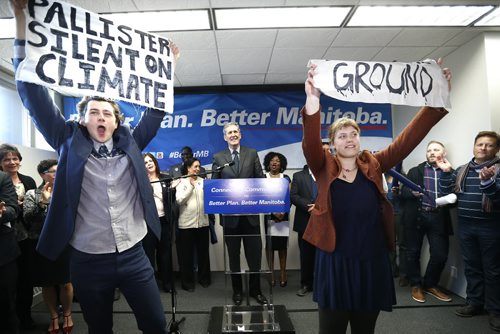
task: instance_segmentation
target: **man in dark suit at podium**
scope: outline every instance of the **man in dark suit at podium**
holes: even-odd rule
[[[221,215],[221,223],[224,227],[225,238],[229,259],[229,265],[231,272],[241,272],[240,257],[241,241],[243,241],[245,251],[245,255],[249,269],[252,273],[249,278],[249,295],[255,299],[259,304],[266,304],[268,299],[261,293],[260,282],[260,276],[259,272],[261,268],[262,244],[260,234],[260,220],[258,215],[243,215],[239,216]],[[235,162],[230,166],[224,167],[221,171],[213,174],[212,179],[257,178],[263,178],[264,176],[259,158],[256,149],[240,146],[241,132],[238,123],[230,122],[225,124],[223,129],[224,139],[228,144],[229,147],[213,155],[212,171],[228,163]],[[236,306],[242,304],[243,292],[242,276],[239,274],[232,274],[233,300]]]

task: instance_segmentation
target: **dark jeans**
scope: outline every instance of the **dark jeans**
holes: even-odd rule
[[[121,292],[125,297],[135,316],[138,327],[143,333],[154,334],[167,333],[165,316],[153,270],[148,259],[145,254],[142,245],[139,243],[122,253],[96,254],[89,254],[73,249],[71,253],[70,269],[72,282],[82,310],[83,315],[88,327],[88,334],[113,334],[113,299],[115,288],[119,288]]]
[[[380,311],[366,312],[342,311],[326,309],[319,309],[319,334],[345,334],[349,323],[351,327],[351,334],[367,334],[374,333],[376,322]]]
[[[300,265],[301,277],[300,282],[302,287],[306,286],[312,289],[313,285],[314,271],[315,257],[316,247],[304,240],[303,239],[303,233],[298,233],[298,243],[300,254]]]
[[[435,287],[439,283],[440,277],[447,260],[449,248],[449,237],[443,222],[439,219],[439,215],[435,213],[420,212],[416,224],[409,224],[405,225],[405,230],[407,249],[407,272],[411,286]],[[430,258],[422,281],[420,270],[420,256],[424,236],[428,237]]]
[[[464,271],[467,283],[466,294],[467,292],[467,303],[473,305],[483,305],[488,312],[498,315],[500,315],[500,222],[486,222],[459,217],[459,236],[461,249],[464,262]]]

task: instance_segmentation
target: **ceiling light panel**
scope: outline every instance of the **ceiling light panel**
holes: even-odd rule
[[[357,26],[467,26],[492,9],[494,6],[359,6],[346,26],[352,27]]]
[[[474,26],[500,26],[500,8],[496,8],[496,9],[474,24]]]
[[[270,8],[250,8],[228,9],[214,9],[216,25],[217,29],[247,29],[270,28],[285,28],[308,27],[339,27],[352,8],[351,6],[341,7],[292,7]]]
[[[202,10],[190,10],[168,11],[146,12],[137,12],[110,14],[102,14],[100,15],[114,21],[119,22],[123,22],[130,25],[133,21],[133,27],[137,29],[141,29],[145,31],[153,32],[170,31],[180,31],[203,30],[207,30],[211,29],[209,16],[209,12],[206,8]]]

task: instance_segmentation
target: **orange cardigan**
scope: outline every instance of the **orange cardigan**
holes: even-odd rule
[[[336,245],[336,233],[331,204],[330,184],[340,175],[341,165],[336,156],[328,153],[322,149],[320,116],[320,112],[306,116],[304,107],[301,111],[303,122],[303,135],[302,148],[308,166],[316,178],[318,186],[318,195],[306,229],[303,236],[305,240],[322,250],[328,252],[334,252]],[[414,118],[388,147],[374,154],[365,150],[360,153],[357,159],[358,168],[364,175],[375,184],[379,192],[382,217],[387,245],[389,250],[395,250],[395,238],[392,206],[387,199],[383,187],[382,174],[407,157],[412,151],[424,138],[433,126],[449,112],[443,108],[422,107]]]

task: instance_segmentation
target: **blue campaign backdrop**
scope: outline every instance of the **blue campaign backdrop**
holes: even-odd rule
[[[231,121],[239,122],[242,133],[242,145],[256,148],[262,160],[265,153],[274,150],[284,154],[288,159],[288,168],[302,168],[304,161],[301,150],[302,130],[300,110],[305,101],[305,92],[298,91],[268,92],[248,92],[197,94],[177,94],[174,99],[174,113],[165,116],[156,137],[147,147],[146,152],[151,152],[157,157],[161,170],[167,170],[170,166],[180,162],[180,149],[185,146],[190,146],[203,165],[211,164],[213,154],[227,147],[222,130],[224,123]],[[392,137],[391,104],[372,104],[345,102],[322,96],[322,138],[327,138],[328,126],[338,118],[345,116],[355,119],[362,128],[362,138],[377,138],[391,141]],[[144,108],[130,103],[119,101],[120,107],[126,118],[125,122],[135,126],[140,118]],[[76,105],[80,99],[67,96],[64,100],[64,114],[67,119],[77,119]]]

